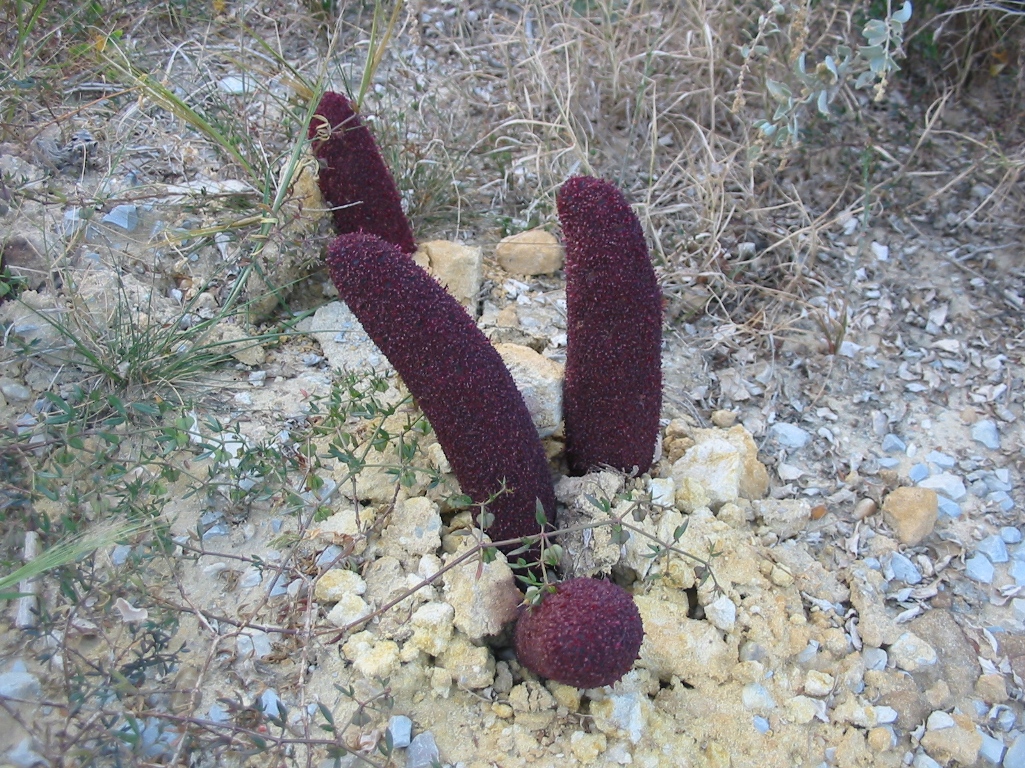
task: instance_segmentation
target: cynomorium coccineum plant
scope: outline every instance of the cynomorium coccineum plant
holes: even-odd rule
[[[463,491],[479,504],[498,494],[487,507],[494,519],[487,531],[494,541],[532,537],[540,533],[535,511],[539,501],[551,526],[555,520],[555,500],[544,451],[523,400],[501,358],[460,305],[431,277],[402,253],[402,245],[367,234],[343,234],[329,245],[327,263],[338,292],[397,371],[433,427]],[[522,609],[514,640],[520,661],[537,674],[575,687],[593,687],[615,683],[632,667],[644,634],[639,612],[629,592],[608,581],[581,577],[545,589],[540,604]],[[626,253],[629,269],[603,262],[596,240],[578,237],[579,270],[574,273],[586,300],[582,317],[611,326],[605,334],[575,334],[581,344],[650,342],[653,329],[660,333],[660,317],[650,311],[651,285],[630,275],[639,265],[636,234],[646,260],[647,253],[639,226],[610,244]],[[649,369],[640,377],[645,397],[642,410],[622,403],[631,416],[619,422],[629,450],[611,451],[611,434],[589,427],[585,417],[577,467],[604,464],[645,471],[652,460],[655,432],[645,450],[642,437],[628,437],[634,426],[628,419],[641,414],[647,435],[647,416],[654,402],[656,430],[659,395],[652,399],[651,386],[659,387],[657,344],[653,380],[649,343],[642,358]],[[610,226],[622,225],[624,200],[589,190],[594,179],[573,180],[563,227],[583,227],[585,216],[610,217]],[[646,324],[642,334],[629,333],[616,306],[602,308],[603,302],[624,300],[640,313],[638,319]],[[606,410],[636,380],[627,376],[598,393]],[[600,291],[587,284],[599,278],[628,282],[626,290]],[[589,376],[576,377],[578,400],[594,382]],[[379,189],[392,179],[385,173],[365,181]],[[350,162],[348,153],[329,156],[330,162]],[[620,367],[625,356],[617,353],[608,358]],[[595,358],[593,354],[578,357],[578,367]],[[380,226],[360,226],[365,233],[382,231]]]
[[[416,247],[411,227],[402,210],[400,194],[368,128],[362,124],[351,103],[344,95],[329,91],[324,93],[309,126],[309,135],[313,152],[320,162],[319,183],[323,199],[331,206],[335,229],[338,234],[361,232],[373,234],[393,244],[407,254],[415,253]]]
[[[567,461],[572,474],[581,475],[597,467],[610,466],[628,473],[644,473],[650,468],[657,439],[661,406],[661,324],[662,298],[640,223],[621,192],[611,183],[592,177],[574,177],[565,182],[557,194],[557,207],[566,247],[567,346],[563,401]]]

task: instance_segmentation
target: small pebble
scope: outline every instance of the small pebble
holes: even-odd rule
[[[427,731],[418,735],[411,740],[406,755],[406,768],[431,768],[432,765],[440,760],[440,753],[436,744],[435,738],[431,732]]]
[[[991,420],[985,419],[976,422],[972,427],[971,432],[972,438],[992,450],[998,450],[1000,446],[999,433],[995,422]]]
[[[276,691],[272,688],[267,688],[259,697],[261,707],[265,715],[270,718],[281,718],[284,714],[280,699]]]
[[[768,720],[761,716],[755,716],[753,719],[753,726],[759,733],[764,734],[770,730],[770,724]]]
[[[995,535],[991,535],[979,541],[976,546],[976,550],[986,555],[989,559],[994,564],[1007,562],[1009,558],[1006,544],[1000,536]]]
[[[894,552],[891,556],[889,564],[893,577],[909,585],[915,585],[921,583],[923,577],[916,565],[906,556],[898,552]]]
[[[314,367],[320,364],[325,358],[320,355],[312,353],[303,354],[301,359],[304,365],[308,367]]]
[[[937,451],[932,451],[925,456],[926,460],[943,469],[948,469],[953,468],[956,464],[956,459],[953,457]]]
[[[5,697],[29,700],[39,698],[42,694],[40,682],[36,676],[24,671],[13,671],[0,674],[0,697]]]
[[[224,723],[230,721],[231,717],[227,710],[222,705],[215,703],[210,706],[207,713],[208,719],[216,723]]]
[[[995,491],[997,492],[989,493],[986,497],[986,501],[997,505],[1002,511],[1007,512],[1014,508],[1014,501],[1007,492],[1001,491]]]
[[[317,558],[315,563],[318,567],[323,568],[330,566],[339,558],[343,551],[340,547],[334,544],[330,544]]]
[[[1004,755],[1005,747],[1001,740],[988,735],[979,728],[978,731],[982,738],[982,742],[979,753],[980,757],[987,762],[994,765],[999,765]]]
[[[248,381],[252,387],[262,387],[266,382],[267,376],[267,372],[263,370],[259,371],[255,371],[250,373],[248,377]]]
[[[1025,599],[1019,598],[1014,598],[1011,602],[1014,615],[1017,621],[1025,624]]]
[[[917,484],[923,488],[929,488],[955,501],[959,501],[965,498],[967,491],[963,481],[955,475],[948,473],[941,473],[925,479]]]
[[[959,517],[962,511],[960,505],[956,502],[940,494],[937,499],[938,503],[938,512],[949,517],[954,518]]]
[[[124,204],[115,206],[110,212],[103,217],[103,222],[116,226],[129,232],[133,231],[138,227],[139,221],[137,205]]]
[[[1008,573],[1010,577],[1014,579],[1016,586],[1025,586],[1025,562],[1017,559],[1013,560],[1008,568]]]
[[[14,747],[7,752],[6,759],[10,765],[20,768],[33,768],[33,766],[48,765],[51,763],[34,749],[34,740],[30,737],[26,737]]]
[[[934,711],[929,716],[926,723],[927,730],[939,730],[954,727],[956,723],[953,718],[949,713],[942,711]]]
[[[883,437],[882,444],[882,450],[887,453],[891,454],[898,453],[902,454],[906,452],[907,447],[905,442],[894,433],[888,433]]]
[[[965,574],[971,579],[981,583],[988,584],[992,583],[994,575],[994,569],[991,561],[984,555],[978,554],[966,560],[965,567]]]
[[[939,763],[924,752],[920,752],[915,757],[912,763],[912,768],[942,768]]]
[[[405,748],[409,746],[411,742],[412,722],[409,717],[402,715],[394,715],[389,720],[388,730],[391,734],[393,746],[396,748]]]
[[[114,565],[119,566],[123,565],[127,560],[132,550],[130,545],[123,544],[115,546],[110,555],[111,561]]]
[[[874,647],[864,647],[862,651],[862,656],[866,670],[873,670],[880,671],[885,669],[887,664],[888,656],[886,651],[880,648]]]
[[[915,464],[909,469],[908,476],[912,482],[917,483],[925,479],[930,476],[930,471],[927,465],[923,464]]]
[[[1025,733],[1016,737],[1004,756],[1003,764],[1003,768],[1025,768]]]
[[[1000,529],[1000,536],[1006,544],[1015,544],[1022,541],[1022,532],[1016,527],[1005,526]]]
[[[744,686],[742,690],[742,703],[746,709],[758,711],[765,711],[774,709],[777,705],[768,690],[762,685],[758,683],[752,683]]]
[[[795,449],[799,449],[806,445],[812,436],[805,430],[797,426],[783,422],[779,422],[770,427],[770,432],[779,444],[785,447]]]
[[[894,457],[881,457],[877,459],[877,462],[881,468],[887,469],[891,469],[900,465],[900,460]]]

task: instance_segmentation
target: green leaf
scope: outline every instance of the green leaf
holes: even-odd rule
[[[828,100],[828,94],[826,90],[823,90],[819,92],[817,100],[817,106],[818,110],[822,115],[827,116],[829,115]]]
[[[912,3],[908,0],[907,0],[900,9],[890,17],[895,21],[905,25],[910,19],[912,15]]]
[[[766,79],[766,86],[772,98],[779,102],[788,102],[792,97],[792,92],[786,84],[770,79]]]

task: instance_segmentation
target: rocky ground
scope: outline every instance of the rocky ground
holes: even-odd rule
[[[63,328],[186,328],[217,318],[209,337],[232,355],[202,390],[176,386],[181,476],[170,480],[160,515],[173,542],[165,557],[147,536],[103,549],[92,568],[101,587],[74,604],[45,578],[38,599],[53,610],[44,621],[13,613],[2,620],[0,761],[11,765],[114,764],[492,766],[1025,766],[1025,550],[1022,508],[1025,271],[1014,195],[993,203],[994,179],[970,175],[938,197],[910,182],[916,200],[868,218],[853,206],[821,223],[796,262],[780,268],[773,245],[737,226],[721,234],[721,256],[764,276],[778,267],[803,283],[789,295],[762,294],[761,321],[748,300],[731,305],[699,264],[689,272],[655,254],[667,293],[661,457],[646,476],[563,478],[559,387],[565,350],[565,293],[557,223],[527,203],[501,226],[434,224],[416,256],[474,314],[513,372],[553,460],[563,528],[593,527],[563,537],[565,574],[608,574],[635,593],[646,635],[635,669],[613,687],[583,691],[539,680],[517,663],[507,630],[521,597],[503,556],[485,564],[443,454],[381,357],[312,262],[326,238],[308,172],[296,181],[297,212],[263,256],[297,274],[284,305],[252,299],[245,316],[218,316],[248,253],[232,229],[203,232],[231,203],[210,212],[208,197],[253,196],[252,188],[217,170],[209,157],[147,145],[146,123],[167,118],[128,101],[110,109],[135,142],[128,150],[87,134],[0,145],[5,184],[31,190],[4,211],[4,261],[30,280],[19,300],[0,304],[5,357],[0,416],[45,459],[53,399],[89,379]],[[383,82],[436,87],[499,52],[467,53],[446,23],[477,23],[446,5],[420,10]],[[955,157],[998,95],[988,90],[947,109],[934,156]],[[166,663],[129,666],[154,650],[139,644],[169,627]],[[357,474],[336,449],[343,431],[367,465]],[[35,514],[58,521],[71,501],[36,499]],[[271,488],[271,456],[295,457],[286,480]],[[386,378],[379,392],[339,373],[371,370]],[[291,40],[296,61],[320,56],[316,43]],[[224,94],[245,86],[237,72],[215,81]],[[521,165],[513,189],[542,183]],[[482,179],[466,201],[496,199]],[[154,479],[156,462],[142,462],[131,478]],[[782,215],[774,221],[782,243],[795,232]],[[373,397],[380,408],[331,411]],[[913,144],[885,144],[889,156],[907,156]],[[336,761],[328,753],[335,738],[351,752]],[[61,190],[62,205],[37,190]]]

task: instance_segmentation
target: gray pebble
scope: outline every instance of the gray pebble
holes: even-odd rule
[[[1004,757],[1003,764],[1003,768],[1025,768],[1025,735],[1019,735],[1014,741],[1008,749]]]
[[[930,477],[918,483],[919,487],[931,489],[955,501],[960,501],[968,494],[962,479],[950,473],[941,473]]]
[[[888,658],[887,652],[881,648],[871,647],[864,647],[862,651],[862,655],[866,670],[873,670],[880,671],[885,669],[887,664]]]
[[[1015,544],[1021,542],[1023,537],[1021,532],[1017,527],[1005,526],[1000,529],[1000,535],[1004,542],[1008,544]]]
[[[227,710],[222,705],[215,703],[210,706],[207,713],[208,719],[216,723],[222,723],[230,721],[231,717]]]
[[[209,528],[203,533],[202,537],[205,542],[208,539],[230,535],[230,530],[226,524],[222,523],[217,523]]]
[[[994,473],[987,473],[984,479],[985,484],[989,491],[994,492],[999,491],[1010,492],[1014,486],[1008,481],[1003,481]]]
[[[51,763],[34,749],[34,740],[30,737],[26,737],[14,747],[9,750],[7,754],[6,759],[11,765],[17,768],[31,768],[38,765],[48,765]]]
[[[1016,586],[1025,586],[1025,562],[1015,559],[1011,563],[1008,569],[1009,576],[1014,579]]]
[[[272,688],[267,688],[260,696],[259,700],[262,709],[265,715],[270,718],[281,718],[284,714],[280,699],[276,691]]]
[[[103,217],[103,222],[119,227],[129,232],[133,231],[138,227],[139,221],[137,206],[128,204],[116,205],[108,214]]]
[[[117,566],[125,565],[132,550],[130,545],[123,544],[115,546],[111,552],[110,557],[112,563]]]
[[[0,382],[0,393],[9,401],[26,401],[32,399],[32,392],[27,386],[13,381]]]
[[[36,676],[24,671],[13,671],[0,674],[0,697],[5,697],[29,700],[39,698],[42,694],[40,682]]]
[[[900,464],[900,460],[896,458],[892,457],[881,457],[876,460],[879,466],[885,469],[891,469],[898,466]]]
[[[978,554],[966,560],[965,567],[965,575],[978,582],[986,584],[991,584],[994,576],[994,569],[990,560],[982,554]]]
[[[1001,705],[995,719],[997,728],[1004,732],[1010,731],[1016,723],[1017,717],[1014,711],[1009,707]]]
[[[986,495],[986,501],[997,505],[1002,511],[1007,512],[1014,508],[1014,502],[1008,493],[1001,491],[997,491]]]
[[[974,440],[981,443],[991,450],[998,450],[1000,447],[999,435],[996,424],[993,420],[984,419],[977,422],[972,426],[971,435]]]
[[[768,720],[761,716],[755,716],[753,719],[753,726],[759,733],[764,734],[770,730],[770,724]]]
[[[388,729],[391,735],[394,748],[405,748],[409,746],[411,742],[412,722],[409,717],[402,715],[394,715],[389,720]]]
[[[246,568],[246,569],[242,577],[239,582],[240,587],[245,588],[252,588],[258,586],[262,581],[263,576],[261,570],[253,565]]]
[[[888,433],[883,437],[882,444],[882,450],[889,454],[898,453],[904,454],[907,447],[905,442],[894,433]]]
[[[989,559],[994,564],[1007,562],[1009,558],[1006,544],[1000,536],[994,535],[990,535],[979,542],[976,546],[976,550],[986,555]]]
[[[331,544],[318,556],[315,562],[318,567],[322,568],[330,566],[342,554],[343,550],[337,545]]]
[[[912,763],[912,768],[941,768],[940,764],[924,752],[919,752],[915,757]]]
[[[960,516],[961,512],[960,505],[944,496],[938,496],[938,510],[940,513],[952,518]]]
[[[923,464],[915,464],[909,469],[908,476],[912,482],[917,483],[925,479],[930,476],[930,471],[927,465]]]
[[[991,764],[995,765],[999,765],[1004,754],[1005,750],[1004,744],[1001,740],[988,735],[980,730],[979,731],[982,738],[982,744],[980,748],[979,755],[982,759]]]
[[[255,371],[250,373],[248,377],[248,381],[252,387],[262,387],[266,383],[267,375],[266,371],[260,370],[262,371]]]
[[[921,583],[923,577],[919,570],[909,558],[898,552],[894,552],[891,556],[889,564],[893,577],[909,585],[915,585]]]
[[[320,355],[312,353],[308,353],[303,355],[301,359],[304,365],[308,367],[314,367],[320,364],[325,358]]]
[[[937,451],[932,451],[925,457],[926,460],[943,469],[949,469],[954,467],[956,463],[956,459],[953,457]]]
[[[279,574],[274,577],[274,581],[270,588],[269,595],[271,597],[283,596],[283,595],[287,594],[288,584],[282,574]]]
[[[778,422],[770,428],[770,433],[776,440],[782,446],[794,449],[799,449],[806,445],[810,439],[810,434],[806,431],[798,426],[782,422]]]
[[[412,739],[407,749],[406,768],[430,768],[432,763],[440,760],[440,753],[436,744],[435,738],[431,732],[427,731],[418,735]]]

